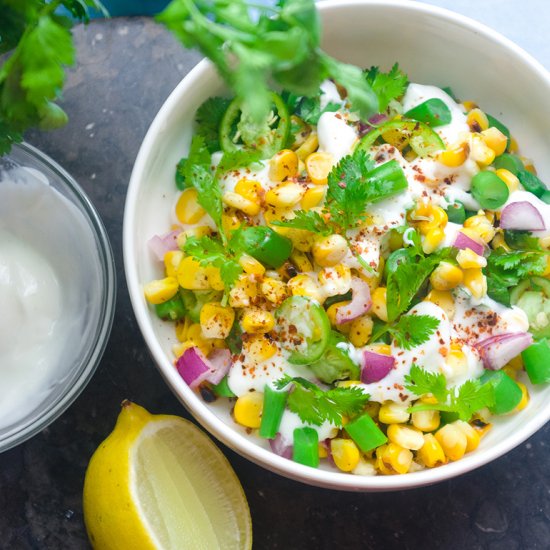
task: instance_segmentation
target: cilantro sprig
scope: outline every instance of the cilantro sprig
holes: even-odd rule
[[[321,425],[325,420],[337,426],[342,426],[342,417],[355,415],[362,411],[370,396],[358,387],[340,387],[324,390],[304,378],[285,375],[275,382],[275,387],[280,390],[291,384],[292,388],[287,400],[287,405],[290,410],[298,415],[303,422],[315,425]]]
[[[388,333],[395,340],[397,345],[406,350],[410,350],[427,342],[432,335],[437,329],[440,323],[438,319],[429,315],[423,315],[409,314],[403,316],[395,323],[382,326],[371,339],[373,342],[379,340],[383,334]]]
[[[427,371],[417,365],[413,364],[409,375],[405,376],[405,388],[419,397],[430,394],[436,399],[438,403],[424,403],[412,406],[408,412],[431,410],[436,410],[450,412],[458,414],[460,420],[469,421],[475,413],[484,408],[493,406],[495,402],[494,385],[490,382],[481,383],[477,380],[469,380],[460,386],[448,389],[445,377],[441,374]]]

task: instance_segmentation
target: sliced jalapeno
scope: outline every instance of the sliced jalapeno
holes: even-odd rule
[[[340,347],[337,345],[346,342],[346,339],[339,333],[335,331],[331,331],[329,342],[326,350],[321,359],[310,366],[316,377],[323,382],[329,384],[339,380],[347,379],[358,380],[360,373],[359,366],[352,361],[345,347]]]

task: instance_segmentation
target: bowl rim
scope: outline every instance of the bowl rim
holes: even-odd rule
[[[340,472],[311,468],[281,457],[269,450],[259,446],[255,442],[220,420],[208,406],[180,378],[156,338],[151,321],[150,313],[143,297],[141,284],[138,278],[137,255],[133,245],[133,228],[135,224],[135,209],[139,188],[140,174],[144,173],[151,150],[158,135],[170,122],[170,114],[196,80],[212,77],[215,72],[213,65],[207,60],[203,59],[182,79],[163,104],[150,126],[140,148],[132,171],[125,204],[123,230],[123,254],[126,278],[131,302],[138,324],[156,365],[171,390],[196,420],[212,435],[242,456],[261,466],[286,477],[314,486],[340,490],[369,492],[392,491],[415,488],[433,484],[450,479],[478,468],[502,456],[525,441],[550,420],[550,402],[533,418],[524,424],[522,429],[479,453],[467,455],[459,461],[450,463],[438,468],[428,469],[400,476],[358,476]],[[518,45],[498,32],[471,18],[440,7],[409,0],[324,0],[317,4],[319,11],[348,8],[353,6],[401,9],[407,11],[433,16],[481,35],[516,56],[550,87],[550,73],[536,60]]]
[[[18,425],[0,441],[0,452],[4,452],[26,441],[47,427],[62,415],[81,393],[88,384],[99,364],[108,342],[112,327],[115,309],[117,283],[114,256],[107,231],[97,211],[89,198],[81,187],[71,175],[53,159],[35,147],[26,142],[14,144],[13,149],[19,149],[33,158],[41,165],[53,172],[71,193],[71,202],[76,202],[80,212],[83,214],[96,242],[101,265],[102,285],[103,290],[98,324],[95,329],[94,342],[85,355],[79,358],[80,373],[50,407],[38,417]]]

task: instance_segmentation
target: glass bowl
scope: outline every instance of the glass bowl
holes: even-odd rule
[[[86,386],[100,361],[110,333],[114,312],[116,289],[114,259],[106,231],[97,212],[81,188],[67,172],[51,159],[33,147],[24,143],[13,147],[9,154],[0,158],[0,299],[3,283],[5,315],[13,314],[11,318],[4,317],[4,338],[0,344],[0,453],[28,439],[50,424],[65,411]],[[11,262],[13,246],[30,250],[31,258],[39,258],[34,280],[57,281],[51,289],[56,291],[55,311],[60,313],[53,323],[49,317],[44,333],[36,334],[36,318],[41,312],[36,301],[26,302],[21,298],[19,287],[9,286],[9,282],[25,276],[27,264]],[[21,308],[29,314],[25,318]],[[21,375],[18,366],[26,373]]]

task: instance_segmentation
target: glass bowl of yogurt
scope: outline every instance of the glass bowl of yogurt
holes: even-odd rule
[[[110,333],[114,311],[116,283],[113,255],[105,229],[94,207],[74,179],[52,160],[29,144],[15,145],[10,153],[0,160],[0,452],[26,440],[47,426],[66,410],[81,392],[93,374],[100,360]]]

